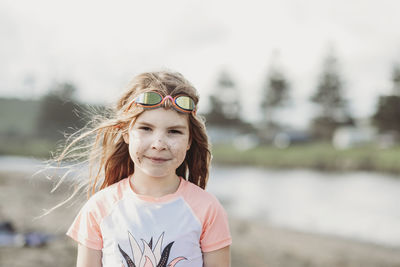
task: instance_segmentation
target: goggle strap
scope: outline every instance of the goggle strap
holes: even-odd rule
[[[160,104],[163,104],[161,103],[165,102],[166,99],[170,99],[172,103],[175,103],[174,98],[172,96],[168,95],[166,96],[162,99],[162,100]]]

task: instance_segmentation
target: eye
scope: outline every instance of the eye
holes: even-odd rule
[[[173,129],[169,130],[169,133],[174,134],[183,134],[181,133],[183,132],[178,130]]]
[[[145,131],[149,131],[153,130],[149,127],[145,126],[143,126],[139,127],[140,130]]]

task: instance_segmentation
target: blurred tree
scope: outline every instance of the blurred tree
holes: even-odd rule
[[[316,92],[311,98],[312,101],[319,106],[320,111],[316,117],[311,121],[311,130],[315,138],[320,139],[330,140],[336,128],[342,125],[349,125],[353,124],[353,120],[348,112],[347,101],[342,97],[343,83],[338,70],[337,59],[331,50],[323,63],[323,68],[320,77]]]
[[[394,65],[392,73],[392,80],[393,84],[392,91],[392,95],[384,96],[380,96],[379,99],[376,112],[372,117],[373,122],[378,128],[379,132],[388,132],[392,131],[400,134],[400,65]]]
[[[276,110],[286,105],[289,99],[289,84],[283,73],[274,65],[269,72],[265,84],[263,88],[264,95],[261,103],[261,107],[263,115],[263,119],[264,123],[268,126],[278,125],[279,123],[275,121],[274,114]]]
[[[374,124],[378,127],[379,131],[382,132],[394,131],[400,134],[400,96],[396,95],[390,95],[388,96],[380,96],[376,113],[373,116],[373,120]]]
[[[219,76],[217,80],[217,84],[215,89],[213,93],[209,96],[210,104],[210,111],[206,115],[207,122],[210,124],[221,125],[233,125],[237,124],[239,127],[241,121],[240,116],[240,112],[239,93],[235,83],[232,77],[226,71],[222,71]]]
[[[396,95],[400,96],[400,64],[395,64],[393,68],[392,75],[393,86],[392,90],[394,95]]]
[[[53,85],[50,91],[40,101],[40,109],[37,124],[37,133],[47,138],[58,139],[62,137],[63,133],[70,127],[83,127],[86,121],[78,116],[83,110],[85,107],[74,99],[74,94],[76,91],[76,87],[70,83],[66,82]]]

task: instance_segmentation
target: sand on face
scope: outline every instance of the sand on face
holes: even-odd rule
[[[232,252],[232,267],[238,267],[249,266],[253,267],[264,266],[362,266],[400,266],[400,248],[388,248],[334,237],[303,233],[275,227],[259,221],[248,221],[230,217],[230,225],[233,239]],[[15,172],[0,172],[0,221],[11,221],[19,232],[38,231],[53,234],[56,238],[48,245],[38,248],[27,248],[23,247],[9,248],[0,248],[0,266],[60,267],[75,266],[76,256],[76,243],[64,235],[67,229],[83,203],[84,197],[79,198],[72,205],[68,204],[44,217],[37,219],[34,218],[42,214],[44,209],[48,209],[67,198],[71,192],[68,184],[64,184],[54,193],[50,193],[54,183],[47,180],[42,176],[31,177],[31,175]]]

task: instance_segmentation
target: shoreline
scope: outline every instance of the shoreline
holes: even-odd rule
[[[231,220],[231,230],[236,236],[234,239],[241,241],[234,244],[232,257],[240,262],[244,254],[246,259],[250,254],[252,262],[242,261],[243,266],[266,266],[261,264],[263,263],[269,266],[375,266],[400,266],[400,248],[382,246],[334,236],[300,232],[292,230],[252,221]],[[258,247],[258,252],[262,252],[262,254],[254,252],[251,248]],[[252,247],[245,246],[249,243],[253,244]],[[258,257],[262,255],[262,260]]]
[[[272,146],[265,145],[243,150],[238,149],[231,145],[217,145],[213,146],[212,153],[214,157],[213,163],[220,165],[265,167],[275,169],[310,169],[320,171],[370,171],[396,175],[400,174],[400,163],[398,159],[400,155],[400,149],[399,145],[384,149],[372,145],[368,146],[353,147],[346,149],[336,149],[329,143],[319,143],[315,143],[294,145],[284,149],[280,149]]]

